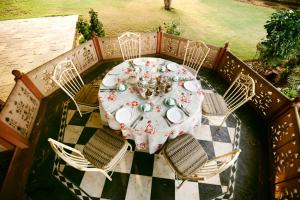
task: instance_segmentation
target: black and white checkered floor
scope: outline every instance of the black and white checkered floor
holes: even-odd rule
[[[157,154],[150,154],[138,151],[128,152],[124,158],[115,169],[112,178],[112,182],[105,178],[105,176],[98,172],[85,172],[79,171],[67,165],[61,160],[56,157],[53,170],[54,176],[60,181],[76,196],[80,199],[124,199],[128,200],[167,199],[187,199],[191,200],[220,199],[227,199],[232,198],[233,194],[236,168],[236,162],[232,167],[208,180],[201,182],[185,182],[180,189],[176,189],[175,176],[164,159]],[[221,123],[218,118],[203,119],[202,124],[196,131],[194,135],[206,151],[209,158],[221,155],[239,147],[240,125],[240,120],[235,116],[230,116],[219,132],[217,126],[211,125]],[[65,102],[58,140],[68,145],[77,149],[82,150],[83,146],[95,132],[98,128],[102,127],[98,111],[86,114],[81,117],[77,111],[71,108],[70,103]],[[129,142],[134,146],[134,141]]]

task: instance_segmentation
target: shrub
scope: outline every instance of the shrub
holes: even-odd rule
[[[175,21],[173,21],[168,23],[164,22],[164,28],[166,32],[166,33],[178,36],[180,36],[182,33],[183,32],[180,26],[180,23]]]
[[[105,32],[103,28],[103,24],[98,19],[98,14],[92,9],[90,9],[89,13],[90,19],[89,24],[86,19],[85,21],[81,15],[76,25],[76,27],[77,31],[82,34],[82,36],[84,37],[80,38],[80,43],[84,43],[86,41],[91,39],[92,37],[92,33],[94,32],[97,36],[101,37],[105,36]]]
[[[268,66],[275,66],[284,65],[290,61],[288,60],[294,59],[300,57],[300,10],[279,10],[272,14],[271,19],[266,22],[265,27],[267,33],[266,37],[262,42],[258,44],[257,48],[259,53],[260,59]]]
[[[295,98],[297,95],[297,90],[292,88],[288,88],[290,87],[281,89],[281,92],[284,94],[289,98]]]

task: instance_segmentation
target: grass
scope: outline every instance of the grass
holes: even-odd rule
[[[194,40],[202,40],[207,43],[219,46],[223,46],[225,42],[229,42],[231,50],[238,56],[243,59],[251,59],[254,55],[256,51],[256,45],[265,35],[265,31],[263,26],[274,10],[270,8],[260,7],[231,0],[187,0],[183,1],[179,0],[173,0],[173,11],[165,11],[163,8],[163,0],[69,0],[65,1],[57,0],[0,0],[0,20],[49,16],[79,14],[88,17],[88,10],[91,8],[98,12],[100,20],[102,21],[107,35],[116,35],[125,31],[153,31],[164,22],[168,22],[173,20],[180,21],[181,26],[184,31],[182,36]]]

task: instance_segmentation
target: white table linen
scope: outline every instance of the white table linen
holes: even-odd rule
[[[101,91],[101,89],[108,89],[102,84],[100,85],[100,89],[98,94],[101,119],[108,124],[111,128],[120,130],[125,138],[134,140],[137,149],[146,151],[152,154],[158,150],[165,143],[168,138],[174,138],[181,134],[188,132],[193,133],[193,129],[201,123],[201,107],[204,96],[203,91],[199,82],[195,80],[198,87],[196,92],[187,91],[184,87],[184,80],[174,81],[172,87],[173,87],[172,91],[161,97],[159,96],[155,96],[149,100],[142,99],[133,85],[126,83],[129,76],[134,73],[127,60],[124,62],[114,67],[106,74],[105,78],[109,77],[115,79],[117,83],[123,83],[128,86],[127,90],[122,92],[114,91]],[[146,78],[153,78],[160,75],[172,77],[177,76],[181,79],[189,79],[194,78],[191,73],[180,65],[178,65],[178,70],[172,71],[168,70],[164,72],[159,71],[160,67],[164,65],[167,66],[171,61],[158,58],[139,58],[141,62],[134,62],[137,63],[146,63],[139,66],[142,71],[138,74]],[[168,96],[176,99],[177,103],[182,104],[188,111],[190,115],[189,117],[184,114],[184,120],[180,123],[169,126],[164,117],[167,111],[170,107],[166,106],[163,102]],[[132,122],[141,114],[143,114],[143,120],[139,121],[134,129],[130,126],[132,123],[125,124],[117,122],[114,114],[110,114],[123,105],[123,107],[132,107],[131,120],[128,120]],[[150,103],[153,109],[149,112],[142,113],[137,107],[144,103]]]

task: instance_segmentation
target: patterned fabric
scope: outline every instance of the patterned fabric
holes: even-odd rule
[[[128,78],[134,74],[134,71],[127,61],[124,62],[116,66],[106,74],[104,79],[108,78],[113,79],[118,83],[123,83],[128,86],[127,90],[122,92],[112,91],[99,91],[100,113],[102,122],[107,123],[113,129],[122,131],[122,135],[127,139],[131,139],[135,141],[137,149],[146,151],[152,154],[156,152],[167,140],[169,138],[173,139],[184,132],[193,132],[195,125],[201,123],[201,107],[204,96],[201,85],[189,71],[183,67],[170,61],[159,58],[139,58],[138,60],[141,64],[137,66],[140,70],[138,76],[142,76],[146,79],[153,78],[162,75],[170,78],[171,79],[175,77],[179,78],[179,81],[172,82],[172,91],[162,96],[154,96],[152,99],[148,100],[141,98],[135,86],[131,84],[127,83]],[[164,102],[165,98],[174,98],[178,104],[181,104],[190,114],[189,116],[185,115],[183,121],[177,124],[168,125],[168,122],[165,117],[167,112],[170,107],[166,106]],[[132,113],[130,117],[130,122],[126,124],[117,122],[114,114],[121,106],[132,108]],[[197,91],[193,92],[187,90],[184,86],[185,80],[190,80],[194,80],[197,87]],[[141,113],[138,108],[140,105],[148,102],[152,106],[151,112]],[[161,72],[160,70],[162,66],[168,66],[168,64],[174,64],[176,69],[175,71],[168,70]],[[134,128],[130,126],[134,120],[138,118],[142,113],[143,117]],[[100,89],[106,89],[105,85],[100,85]]]
[[[216,93],[205,93],[204,98],[202,110],[204,114],[211,115],[226,115],[226,114],[228,110],[227,105],[225,101],[222,96]]]
[[[185,135],[180,136],[175,139],[169,143],[167,145],[164,151],[165,154],[171,162],[173,166],[180,175],[186,176],[190,176],[196,173],[205,163],[208,159],[207,155],[199,143],[193,136],[189,134],[185,134]]]
[[[84,85],[76,95],[75,100],[78,104],[95,107],[99,104],[97,95],[98,93],[99,87],[93,86],[95,85],[88,84],[86,85]]]
[[[114,157],[118,154],[123,147],[125,143],[125,141],[121,136],[112,133],[107,130],[103,129],[98,129],[95,134],[91,137],[89,141],[85,146],[83,150],[83,154],[87,160],[97,167],[102,169],[109,164]]]

